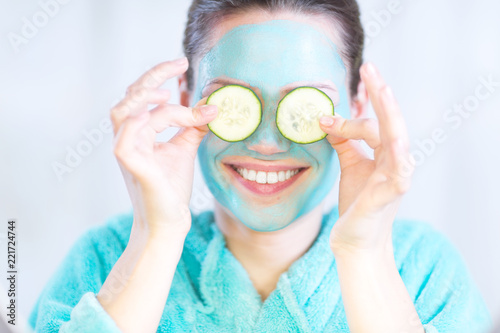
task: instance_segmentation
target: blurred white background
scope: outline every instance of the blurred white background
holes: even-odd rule
[[[50,0],[13,2],[2,0],[0,14],[0,230],[5,250],[6,221],[16,217],[18,226],[19,305],[22,314],[27,317],[38,295],[75,240],[91,226],[101,224],[113,215],[130,210],[130,203],[122,177],[112,154],[112,135],[99,127],[107,119],[109,110],[123,95],[127,86],[156,63],[182,56],[181,44],[189,1],[97,1],[59,0],[57,8],[48,8],[52,15],[43,14]],[[428,222],[448,236],[461,252],[496,321],[500,320],[500,215],[500,95],[500,2],[492,0],[465,1],[449,0],[390,1],[384,0],[363,0],[361,4],[368,41],[364,58],[376,63],[400,101],[410,132],[413,149],[419,163],[410,193],[405,197],[399,216]],[[54,170],[54,164],[65,165],[69,152],[78,149],[86,154],[59,176]],[[198,170],[196,176],[195,193],[207,193]],[[174,100],[178,101],[176,83],[173,79],[165,86],[174,89]],[[211,208],[198,201],[193,209],[200,210]],[[496,82],[496,86],[487,86],[481,83],[489,78]],[[462,113],[453,113],[454,105],[464,105]],[[85,137],[90,131],[95,134],[94,144]],[[31,21],[39,25],[35,30],[27,28]],[[2,255],[2,270],[6,255]],[[2,288],[7,286],[2,277]]]

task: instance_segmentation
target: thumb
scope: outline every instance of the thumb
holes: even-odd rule
[[[181,147],[189,154],[194,157],[195,157],[199,146],[205,135],[209,133],[209,129],[207,125],[201,125],[203,126],[186,127],[182,127],[172,138],[169,142]],[[195,104],[194,108],[201,107],[199,106],[205,105],[208,98],[206,97]]]
[[[338,115],[333,116],[327,116],[322,118],[329,118],[333,120],[333,123],[329,124],[326,122],[320,122],[320,127],[324,132],[328,134],[326,138],[331,145],[333,149],[335,149],[339,158],[341,169],[343,169],[349,166],[369,158],[360,143],[356,140],[351,139],[349,131],[350,127],[347,120]]]

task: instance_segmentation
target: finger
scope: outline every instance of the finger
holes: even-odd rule
[[[323,117],[326,118],[334,119],[334,123],[330,125],[326,125],[320,121],[320,126],[324,132],[328,134],[326,138],[337,152],[339,159],[341,169],[344,169],[363,160],[369,159],[369,157],[358,141],[349,139],[341,136],[336,136],[344,130],[338,128],[335,130],[332,128],[336,126],[341,128],[346,122],[346,120],[338,116],[333,117]]]
[[[186,127],[182,127],[171,139],[168,143],[174,144],[180,147],[187,153],[194,157],[196,156],[197,150],[201,142],[205,136],[209,131],[208,125],[201,125],[203,126]],[[198,108],[205,105],[207,98],[204,98],[197,103],[194,108]]]
[[[165,89],[147,89],[145,88],[132,93],[117,104],[116,108],[126,107],[130,110],[129,115],[133,115],[134,111],[137,113],[141,113],[143,107],[147,106],[149,104],[160,104],[165,103],[170,99],[171,95],[170,91]]]
[[[386,142],[393,144],[399,140],[405,150],[409,148],[409,139],[405,121],[398,104],[392,92],[391,88],[387,86],[381,90],[381,108],[380,113],[384,119],[380,124],[386,137]]]
[[[371,197],[374,204],[380,207],[388,204],[401,197],[408,192],[411,186],[412,175],[414,168],[414,161],[411,157],[411,154],[407,159],[398,149],[394,149],[391,153],[397,161],[396,166],[391,173],[381,172],[376,171],[372,176],[378,178],[371,190]]]
[[[383,154],[384,158],[380,159],[380,163],[385,168],[386,172],[392,173],[400,171],[394,171],[401,165],[399,159],[404,158],[408,160],[409,141],[406,126],[398,105],[389,87],[382,88],[380,99],[381,107],[380,111],[381,117],[380,124],[383,128],[384,133]],[[399,152],[394,153],[395,148]]]
[[[133,89],[140,89],[144,88],[149,89],[155,89],[159,87],[167,80],[182,74],[187,70],[188,66],[188,62],[186,57],[184,57],[176,60],[163,62],[155,66],[151,69],[145,73],[134,83],[128,88]]]
[[[386,84],[383,79],[380,75],[376,67],[372,63],[368,63],[361,66],[360,70],[360,74],[361,78],[365,85],[367,92],[376,114],[378,115],[378,111],[380,108],[380,101],[379,94],[380,90],[386,86]]]
[[[394,141],[401,138],[406,145],[408,141],[406,126],[398,105],[392,93],[392,90],[387,86],[379,73],[373,64],[365,64],[360,71],[361,75],[366,87],[379,122],[379,131],[382,144],[389,145]]]
[[[146,108],[147,104],[157,102],[162,103],[166,102],[170,96],[170,92],[163,90],[157,89],[168,79],[184,73],[187,69],[188,63],[186,58],[182,58],[174,61],[160,63],[144,74],[134,83],[128,87],[126,97],[119,103],[111,109],[111,117],[114,129],[116,133],[121,123],[125,119],[130,115],[136,115],[142,112]]]
[[[371,184],[370,197],[374,204],[380,206],[388,204],[401,197],[410,189],[412,177],[415,166],[415,161],[413,157],[401,143],[395,142],[391,146],[388,152],[389,156],[388,157],[391,166],[389,170],[382,169],[378,168],[371,177],[369,184]]]
[[[149,124],[158,134],[169,127],[189,127],[202,126],[207,124],[217,117],[217,107],[213,105],[203,105],[190,108],[172,104],[164,104],[166,105],[161,105],[155,108],[151,111],[151,118]]]
[[[172,144],[176,146],[184,153],[193,158],[195,158],[199,147],[203,139],[209,131],[208,127],[182,127],[168,142],[164,143],[160,143],[160,149],[165,148]]]
[[[119,130],[115,138],[114,154],[117,159],[127,170],[132,171],[135,169],[133,164],[141,160],[138,156],[138,152],[137,147],[139,134],[144,128],[149,120],[150,116],[149,112],[145,112],[140,115],[135,117],[130,117],[125,120]]]
[[[332,117],[334,121],[333,125],[328,127],[322,128],[324,127],[320,121],[320,127],[327,133],[336,137],[354,140],[364,140],[370,148],[375,149],[380,145],[380,141],[378,123],[376,119],[368,118],[349,119],[345,119],[337,115]],[[324,118],[330,118],[330,116],[325,116]]]
[[[161,90],[157,89],[155,90],[144,90],[141,94],[131,97],[126,98],[119,102],[116,106],[111,109],[111,117],[113,125],[114,131],[116,133],[124,120],[129,116],[135,116],[147,110],[147,104],[162,104],[167,103],[171,95],[170,90]]]

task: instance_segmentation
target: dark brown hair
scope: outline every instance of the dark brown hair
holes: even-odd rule
[[[315,14],[323,15],[331,18],[332,22],[338,29],[344,45],[339,50],[346,63],[349,73],[350,90],[351,96],[356,96],[358,84],[360,80],[359,69],[362,63],[362,57],[364,42],[364,32],[361,24],[359,8],[356,0],[193,0],[188,13],[188,20],[185,31],[183,45],[185,54],[191,63],[206,50],[206,43],[209,38],[211,30],[217,22],[225,16],[254,9],[260,9],[270,12],[288,11],[296,13]],[[193,87],[193,71],[191,65],[187,73],[188,87],[191,91]]]

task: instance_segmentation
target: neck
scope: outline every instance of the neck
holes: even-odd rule
[[[217,202],[215,202],[215,222],[225,237],[226,246],[247,271],[257,290],[264,299],[274,288],[281,274],[289,269],[290,265],[307,252],[317,238],[321,228],[323,204],[321,204],[308,213],[299,218],[286,227],[276,231],[262,232],[251,229],[235,218],[233,214],[229,212]]]

